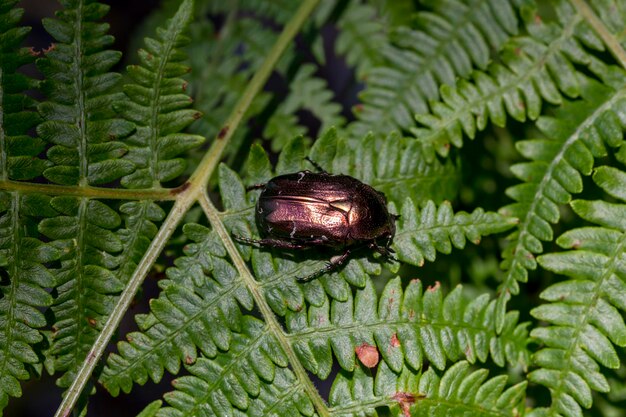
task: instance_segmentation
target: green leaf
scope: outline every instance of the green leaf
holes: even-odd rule
[[[41,309],[49,307],[54,300],[47,290],[54,286],[55,279],[53,274],[45,265],[58,259],[61,253],[51,245],[40,241],[28,223],[35,223],[48,213],[38,208],[40,204],[49,204],[46,198],[30,198],[17,192],[9,193],[3,191],[0,195],[0,257],[2,270],[8,277],[8,282],[3,282],[0,286],[1,297],[0,302],[0,374],[4,376],[0,381],[0,406],[6,406],[9,396],[21,396],[21,389],[18,380],[30,379],[29,367],[40,364],[40,358],[35,347],[43,338],[39,329],[48,324]]]
[[[498,50],[507,38],[507,34],[516,34],[518,30],[518,17],[509,2],[500,2],[497,7],[478,7],[456,0],[447,0],[439,2],[431,2],[432,11],[423,11],[416,14],[411,27],[399,27],[389,32],[389,40],[381,45],[378,52],[384,59],[383,64],[368,71],[366,88],[361,94],[362,103],[354,110],[359,121],[351,126],[354,136],[362,136],[371,131],[384,135],[393,130],[407,130],[414,125],[414,115],[428,112],[428,101],[440,99],[439,90],[441,85],[454,85],[457,77],[468,77],[474,67],[485,68],[490,59],[490,49]],[[376,37],[372,46],[378,46]],[[442,88],[442,95],[447,91]]]
[[[551,388],[553,409],[565,403],[573,413],[581,413],[581,407],[589,408],[592,404],[591,390],[606,392],[610,389],[607,379],[600,371],[599,364],[609,368],[618,368],[621,362],[613,345],[626,346],[626,325],[622,315],[626,308],[623,295],[626,289],[621,270],[621,259],[625,243],[626,224],[623,219],[626,208],[622,194],[620,179],[625,175],[622,171],[608,167],[600,167],[593,178],[597,185],[621,200],[620,204],[601,201],[576,200],[571,203],[572,208],[580,217],[599,226],[575,228],[566,232],[557,239],[557,244],[566,250],[562,252],[545,254],[537,258],[541,266],[553,272],[567,276],[568,280],[554,284],[543,291],[540,297],[550,303],[536,307],[531,311],[532,315],[551,326],[534,329],[530,334],[545,346],[534,356],[533,361],[537,369],[529,374],[530,380]],[[614,174],[614,178],[608,178],[607,173]]]
[[[199,225],[187,224],[184,229],[187,236],[195,242],[186,245],[185,251],[188,256],[177,259],[176,266],[167,270],[168,279],[160,282],[162,290],[160,297],[151,301],[151,314],[138,320],[141,331],[129,334],[128,341],[118,343],[119,354],[111,355],[101,378],[103,385],[115,396],[121,388],[124,392],[129,392],[133,382],[143,384],[150,378],[155,382],[161,381],[165,367],[172,374],[178,373],[181,361],[188,365],[195,362],[201,352],[205,357],[213,358],[221,351],[230,349],[233,331],[241,331],[242,317],[238,303],[248,310],[253,307],[251,295],[238,279],[235,269],[223,258],[226,254],[216,234]],[[259,368],[259,372],[267,377],[267,372]]]
[[[288,98],[283,100],[267,123],[267,127],[264,132],[264,137],[271,139],[271,149],[277,152],[290,140],[294,137],[302,134],[306,131],[300,128],[295,117],[288,117],[299,111],[309,111],[320,123],[319,132],[325,132],[332,127],[340,127],[345,124],[345,120],[341,113],[341,105],[332,101],[333,93],[328,89],[325,81],[314,76],[317,67],[311,64],[304,64],[298,71],[291,82]]]
[[[563,1],[556,1],[554,13],[559,17],[558,22],[541,15],[550,8],[539,9],[527,6],[521,9],[528,35],[510,38],[502,48],[497,61],[489,66],[486,71],[474,71],[470,80],[460,80],[454,87],[442,86],[440,101],[430,104],[430,115],[425,109],[417,112],[416,118],[420,126],[411,127],[411,131],[424,146],[424,150],[432,158],[435,152],[443,156],[447,155],[451,145],[462,147],[464,134],[473,139],[478,131],[484,130],[489,120],[497,126],[504,126],[508,115],[521,123],[527,119],[536,120],[540,114],[543,101],[553,104],[561,104],[565,97],[577,97],[582,93],[581,78],[582,74],[575,65],[586,67],[597,77],[607,80],[613,70],[593,57],[594,50],[602,49],[602,44],[581,16]]]
[[[108,13],[108,6],[89,0],[65,3],[64,8],[56,13],[57,19],[43,19],[44,27],[56,41],[54,47],[45,52],[45,57],[37,60],[38,67],[45,77],[41,87],[48,100],[39,104],[39,111],[44,120],[37,128],[40,137],[49,143],[57,145],[49,148],[49,159],[56,165],[43,171],[44,177],[55,183],[65,185],[79,185],[111,183],[132,171],[133,165],[117,159],[122,155],[111,155],[108,160],[91,161],[90,157],[94,152],[94,147],[102,143],[125,137],[132,130],[132,126],[117,118],[112,104],[121,99],[121,95],[115,91],[120,78],[119,74],[107,71],[121,59],[121,53],[105,49],[114,39],[106,33],[109,25],[97,22]],[[54,155],[63,153],[74,157],[61,159]]]
[[[201,116],[196,110],[186,109],[192,102],[190,97],[185,94],[186,83],[179,77],[187,73],[189,68],[183,64],[186,54],[180,49],[190,41],[184,34],[191,20],[193,6],[190,0],[182,3],[177,13],[167,24],[166,29],[157,29],[157,39],[145,38],[146,50],[139,50],[140,64],[127,67],[134,84],[125,84],[124,91],[128,100],[119,103],[116,107],[129,122],[135,123],[137,129],[127,140],[129,150],[125,158],[136,167],[136,171],[123,177],[121,181],[122,185],[128,188],[146,188],[160,186],[161,183],[175,179],[183,173],[186,167],[186,162],[178,156],[202,144],[205,138],[180,132]]]
[[[493,311],[496,301],[484,296],[471,301],[460,286],[444,298],[439,284],[424,291],[420,280],[413,280],[404,290],[400,284],[400,278],[388,282],[379,298],[375,292],[373,282],[368,280],[365,287],[343,301],[326,298],[322,305],[313,305],[306,309],[288,312],[286,316],[287,329],[292,336],[296,351],[305,367],[322,379],[328,378],[335,358],[343,370],[353,373],[356,364],[355,351],[364,344],[376,347],[386,364],[395,372],[400,372],[405,363],[414,369],[421,369],[426,360],[439,369],[445,369],[446,360],[457,361],[464,357],[472,363],[478,360],[484,363],[489,355],[498,365],[528,363],[529,354],[526,348],[526,324],[517,324],[518,314],[514,312],[507,313],[506,328],[501,334],[495,333]]]
[[[507,218],[495,213],[486,213],[481,209],[477,209],[471,214],[462,212],[454,213],[450,204],[446,202],[437,207],[431,200],[420,210],[407,198],[402,207],[401,216],[397,223],[397,230],[393,247],[397,251],[399,260],[418,266],[423,266],[425,259],[433,263],[437,252],[449,254],[453,248],[464,249],[466,238],[475,244],[479,244],[482,236],[507,230],[517,223],[516,219]]]
[[[39,117],[35,111],[35,104],[33,100],[25,95],[25,91],[37,86],[38,82],[18,72],[21,67],[35,61],[34,53],[27,48],[21,47],[23,41],[29,33],[30,28],[18,26],[23,14],[23,9],[15,8],[16,1],[7,1],[0,10],[0,71],[0,155],[0,172],[2,179],[27,180],[39,177],[44,170],[48,166],[47,162],[39,158],[39,154],[43,151],[44,145],[41,140],[29,136],[29,131],[39,122]]]
[[[500,209],[503,214],[520,218],[518,228],[508,238],[511,242],[503,253],[504,260],[501,266],[507,271],[500,288],[502,295],[497,315],[503,314],[508,294],[517,294],[519,290],[518,282],[527,282],[528,271],[536,268],[535,256],[543,251],[542,241],[553,241],[552,225],[560,220],[559,207],[569,202],[573,194],[582,192],[582,175],[591,175],[595,158],[604,157],[607,152],[606,145],[615,147],[621,143],[623,125],[618,115],[626,103],[623,96],[623,90],[615,90],[586,78],[580,78],[582,100],[564,103],[553,117],[542,117],[537,122],[537,126],[547,138],[517,142],[516,146],[522,155],[532,160],[512,167],[514,174],[524,182],[508,189],[507,194],[517,201]]]
[[[361,368],[357,368],[354,373],[339,372],[331,389],[329,401],[332,406],[341,408],[341,416],[378,415],[374,407],[388,407],[394,415],[428,416],[475,415],[515,415],[522,412],[526,383],[522,382],[505,390],[506,376],[497,376],[487,380],[488,371],[481,369],[471,372],[468,362],[460,361],[439,376],[432,367],[422,374],[415,375],[406,367],[399,373],[391,370],[383,362],[378,368],[374,378]]]

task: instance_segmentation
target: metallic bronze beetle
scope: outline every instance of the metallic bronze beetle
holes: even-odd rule
[[[262,189],[256,208],[256,221],[262,235],[267,236],[262,239],[253,239],[234,235],[235,240],[244,243],[288,249],[304,249],[319,246],[345,249],[341,255],[333,256],[325,267],[301,280],[309,280],[336,269],[348,259],[352,249],[363,247],[369,247],[389,259],[394,259],[390,246],[395,234],[395,221],[399,216],[389,213],[384,194],[354,178],[346,175],[334,175],[327,172],[310,159],[305,158],[320,171],[316,173],[307,170],[275,177],[266,183],[252,186],[248,189]]]

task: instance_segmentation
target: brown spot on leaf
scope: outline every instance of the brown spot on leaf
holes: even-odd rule
[[[368,343],[364,343],[355,349],[356,354],[360,361],[364,365],[369,368],[373,368],[378,364],[379,360],[379,354],[378,349],[374,346],[368,344]]]
[[[28,50],[28,53],[32,56],[38,56],[41,54],[37,51],[32,47],[31,46]]]
[[[391,346],[395,348],[400,346],[401,344],[397,336],[397,333],[394,333],[391,338]]]
[[[55,43],[51,43],[49,47],[44,49],[43,52],[45,54],[46,54],[56,49],[56,45]]]
[[[223,139],[226,135],[228,133],[229,127],[230,126],[224,126],[220,131],[218,134],[217,139]]]
[[[439,289],[441,284],[440,283],[439,281],[436,281],[434,285],[428,287],[426,291],[433,292]]]
[[[95,327],[97,323],[96,319],[89,317],[88,316],[87,320],[89,324],[91,327]]]
[[[185,358],[185,363],[188,365],[190,365],[194,363],[194,359],[188,355]]]
[[[188,83],[189,82],[184,82],[182,85],[182,91],[185,92],[187,91]]]
[[[397,392],[392,398],[397,401],[405,417],[410,417],[410,406],[414,404],[416,400],[416,396],[410,393],[406,392]],[[423,398],[425,395],[418,394],[418,398]]]

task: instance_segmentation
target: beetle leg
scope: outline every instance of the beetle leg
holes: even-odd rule
[[[287,249],[300,249],[307,248],[307,245],[298,244],[278,239],[273,239],[269,238],[263,239],[254,239],[236,235],[233,234],[233,239],[241,243],[254,244],[264,247],[266,246]]]
[[[319,172],[324,173],[328,173],[327,171],[322,168],[319,164],[311,159],[307,156],[304,158],[315,167],[318,171]]]
[[[347,250],[341,255],[334,256],[326,263],[325,267],[307,276],[301,278],[297,278],[298,281],[305,282],[309,281],[320,276],[325,273],[333,271],[343,265],[350,255],[350,250]]]
[[[393,257],[393,253],[395,253],[393,249],[387,246],[379,246],[376,242],[372,242],[367,246],[371,249],[376,251],[389,260],[396,261],[397,263],[398,259],[394,256]]]

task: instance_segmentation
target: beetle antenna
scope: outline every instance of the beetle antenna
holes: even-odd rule
[[[250,185],[246,187],[246,191],[249,191],[257,189],[265,188],[266,184],[267,183],[260,183],[256,184]]]
[[[319,172],[324,173],[329,173],[324,169],[316,162],[311,159],[307,156],[304,158],[315,167]]]

